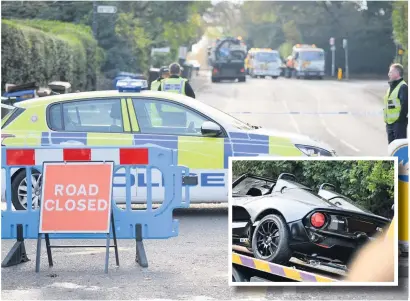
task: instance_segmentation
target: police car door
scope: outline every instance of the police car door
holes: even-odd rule
[[[201,128],[205,122],[214,122],[206,116],[183,105],[164,99],[135,97],[129,100],[129,111],[135,110],[137,120],[131,120],[132,129],[135,133],[134,138],[135,145],[155,145],[176,150],[178,165],[187,166],[194,173],[198,175],[198,184],[190,190],[191,202],[210,202],[227,200],[227,188],[225,182],[228,162],[226,149],[230,149],[230,144],[224,129],[218,137],[209,137],[202,134]],[[137,200],[144,200],[146,193],[146,172],[140,169],[135,176],[135,185],[137,185]],[[158,170],[152,174],[154,188],[152,193],[154,201],[160,202],[163,198],[162,178]]]

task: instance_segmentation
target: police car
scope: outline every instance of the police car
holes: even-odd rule
[[[126,79],[117,82],[117,90],[75,93],[58,95],[17,102],[2,120],[2,145],[15,146],[83,145],[102,146],[150,146],[155,145],[176,150],[178,164],[189,167],[192,173],[198,174],[198,185],[191,188],[191,202],[227,202],[228,198],[227,176],[228,170],[228,157],[236,156],[335,156],[335,151],[325,144],[300,135],[285,133],[248,124],[204,103],[183,95],[159,91],[141,90],[141,82]],[[12,170],[12,200],[16,209],[24,209],[27,202],[27,190],[24,169]],[[146,171],[138,169],[131,173],[132,201],[136,203],[145,202],[146,188]],[[115,173],[113,191],[117,203],[125,203],[125,171],[120,170]],[[159,202],[163,199],[162,178],[159,172],[152,174],[153,187],[153,200]],[[33,178],[33,185],[37,185],[41,175],[37,172]],[[5,180],[3,175],[3,197],[4,199]],[[33,203],[38,202],[38,198],[34,196]]]

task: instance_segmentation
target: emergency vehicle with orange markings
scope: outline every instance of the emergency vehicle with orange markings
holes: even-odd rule
[[[306,44],[297,44],[293,46],[291,55],[286,58],[286,62],[285,77],[288,78],[294,77],[298,79],[301,78],[315,78],[322,79],[325,74],[325,51],[321,48],[316,47],[314,44],[310,45]]]

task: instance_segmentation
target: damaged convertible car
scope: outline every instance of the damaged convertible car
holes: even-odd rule
[[[376,215],[356,205],[352,200],[337,193],[332,185],[326,183],[321,185],[318,194],[309,188],[298,183],[295,175],[283,173],[276,180],[245,174],[232,183],[232,234],[233,244],[248,248],[256,258],[280,264],[287,263],[292,256],[308,263],[316,262],[325,265],[346,269],[355,252],[365,243],[372,239],[390,223],[390,219]]]

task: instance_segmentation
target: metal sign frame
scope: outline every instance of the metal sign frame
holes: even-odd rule
[[[85,248],[89,247],[106,248],[105,265],[104,273],[108,273],[109,255],[110,247],[114,247],[117,267],[119,264],[118,246],[116,236],[114,218],[112,209],[113,207],[113,203],[112,186],[114,170],[114,161],[84,161],[56,162],[51,162],[45,161],[43,164],[43,170],[42,200],[44,200],[45,187],[46,183],[46,167],[54,165],[86,165],[109,164],[111,168],[110,176],[109,205],[107,217],[108,218],[107,229],[100,231],[52,231],[42,232],[43,210],[44,206],[41,207],[40,214],[39,230],[37,242],[36,259],[36,266],[35,270],[37,274],[40,270],[41,252],[41,243],[43,235],[45,239],[49,267],[53,267],[53,262],[51,248]],[[106,241],[106,245],[95,245],[91,246],[81,245],[51,245],[49,234],[55,234],[58,233],[66,234],[79,233],[102,233],[107,235]],[[110,228],[112,230],[114,245],[110,245],[111,238],[110,235],[111,233]]]

